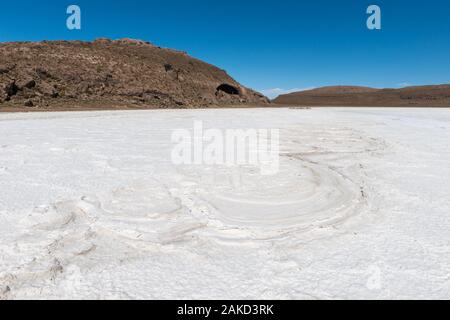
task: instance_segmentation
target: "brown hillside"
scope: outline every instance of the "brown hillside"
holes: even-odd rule
[[[266,97],[242,86],[228,75],[225,71],[189,56],[183,52],[160,48],[144,41],[125,39],[115,41],[100,39],[93,42],[69,41],[60,41],[33,43],[0,43],[0,110],[10,110],[27,108],[34,109],[99,108],[124,107],[151,108],[166,108],[177,107],[182,108],[235,105],[264,105],[270,103]]]
[[[333,94],[338,93],[340,94],[345,93],[358,93],[373,92],[379,90],[374,88],[359,86],[326,86],[328,87],[323,87],[310,90],[308,91],[315,94]]]
[[[408,87],[400,89],[378,89],[363,87],[355,87],[345,86],[327,87],[306,91],[293,93],[279,96],[273,102],[284,105],[315,106],[368,106],[429,107],[450,107],[450,85],[435,85],[433,86],[420,86]]]

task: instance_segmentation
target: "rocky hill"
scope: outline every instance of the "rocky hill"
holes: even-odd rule
[[[270,101],[261,94],[242,86],[221,69],[193,58],[183,52],[158,47],[143,41],[127,39],[117,40],[99,39],[93,42],[69,41],[59,41],[32,43],[0,43],[0,110],[42,110],[101,108],[187,108],[216,106],[265,105]]]
[[[297,92],[280,96],[273,101],[278,104],[287,105],[310,106],[355,106],[416,107],[450,107],[450,85],[436,85],[432,86],[420,86],[408,87],[400,89],[377,89],[365,87],[349,86],[343,86],[325,87],[307,91]]]

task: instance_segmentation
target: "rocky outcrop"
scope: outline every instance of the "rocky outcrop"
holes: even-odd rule
[[[161,48],[140,40],[124,39],[114,41],[107,39],[99,39],[93,42],[69,41],[60,41],[33,43],[0,43],[0,109],[5,106],[14,107],[57,108],[71,106],[82,106],[98,108],[107,108],[111,106],[124,106],[142,108],[187,108],[217,106],[267,105],[271,102],[260,93],[244,87],[233,79],[223,70],[191,57],[184,52]]]

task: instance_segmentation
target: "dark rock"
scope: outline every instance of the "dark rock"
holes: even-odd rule
[[[29,79],[19,83],[18,87],[22,90],[24,88],[31,89],[35,87],[36,85],[36,84],[35,80],[31,79]]]
[[[172,71],[173,70],[173,66],[170,64],[165,64],[164,67],[166,72]]]
[[[33,107],[34,105],[32,101],[31,100],[27,100],[24,102],[24,106],[29,107]]]
[[[15,81],[12,82],[5,86],[4,91],[8,97],[11,97],[17,94],[19,90],[19,87],[17,86]]]

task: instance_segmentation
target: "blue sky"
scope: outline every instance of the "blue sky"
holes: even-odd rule
[[[381,87],[399,87],[407,85],[450,83],[450,0],[417,1],[413,0],[317,0],[313,1],[289,0],[221,0],[130,0],[124,1],[100,0],[44,1],[23,0],[19,2],[3,1],[0,12],[0,41],[73,39],[92,40],[98,37],[120,38],[125,37],[144,39],[158,45],[187,51],[190,55],[221,67],[243,84],[266,93],[280,93],[291,90],[341,84]],[[80,5],[82,12],[82,31],[69,31],[66,27],[66,8],[72,4]],[[366,8],[372,4],[380,5],[382,12],[382,31],[369,31],[366,26]]]

